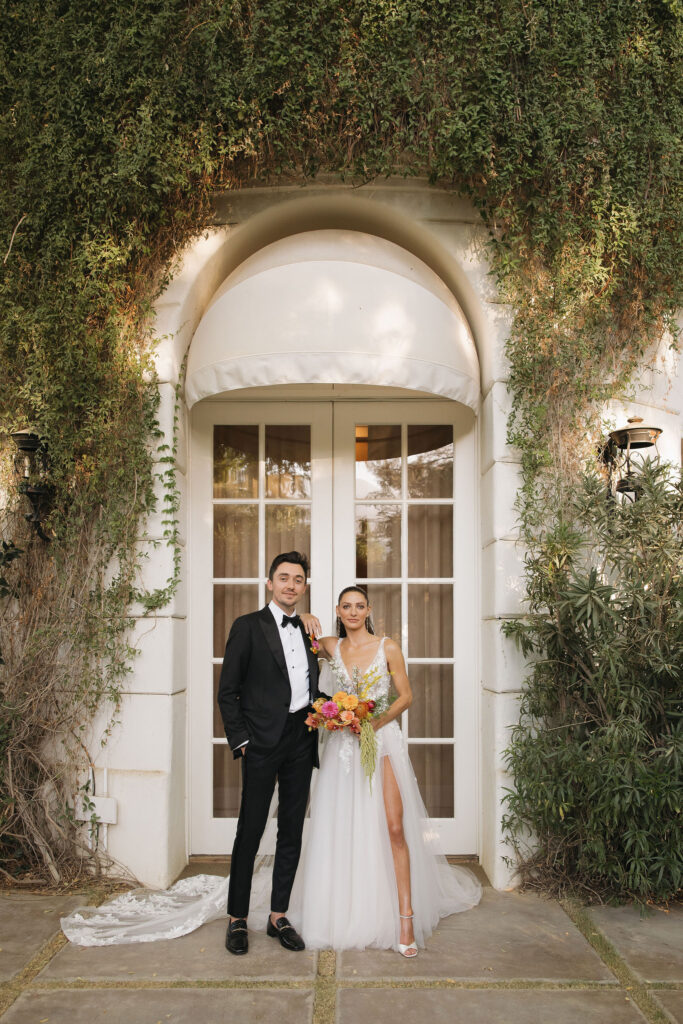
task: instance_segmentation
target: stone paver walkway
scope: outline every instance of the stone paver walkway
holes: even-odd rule
[[[58,917],[83,901],[77,897],[0,895],[0,1024],[78,1024],[95,1021],[116,1024],[226,1024],[237,1020],[267,1024],[384,1024],[423,1019],[430,1024],[523,1024],[551,1021],[555,1024],[683,1024],[683,907],[642,918],[634,908],[597,908],[586,911],[535,896],[496,892],[487,887],[478,909],[443,920],[425,949],[411,962],[390,951],[289,954],[262,931],[251,931],[249,956],[233,958],[223,948],[225,925],[217,921],[184,938],[165,942],[87,949],[69,945],[58,930]]]

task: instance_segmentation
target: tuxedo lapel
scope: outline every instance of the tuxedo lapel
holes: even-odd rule
[[[265,637],[268,646],[280,670],[289,684],[289,676],[287,670],[284,652],[279,634],[278,627],[274,617],[267,606],[259,614],[259,622]]]
[[[311,640],[309,636],[305,631],[302,624],[300,627],[304,640],[305,647],[307,655],[309,670],[309,695],[312,697],[316,689],[315,683],[319,669],[317,655],[311,649]]]

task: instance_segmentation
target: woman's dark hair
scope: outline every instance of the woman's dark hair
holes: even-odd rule
[[[273,560],[269,570],[268,577],[272,582],[274,574],[278,567],[283,563],[289,563],[298,565],[302,567],[306,579],[308,579],[309,573],[309,563],[306,555],[297,551],[292,551],[283,553],[277,555]]]
[[[369,599],[367,591],[361,586],[357,585],[352,585],[341,590],[337,601],[337,605],[341,604],[342,599],[345,594],[355,592],[361,594],[369,606]],[[347,636],[346,630],[339,616],[336,617],[336,632],[338,637],[343,638]],[[374,635],[374,625],[372,621],[372,617],[368,615],[365,621],[365,627],[369,633]]]

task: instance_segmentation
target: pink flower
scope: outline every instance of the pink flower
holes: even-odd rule
[[[334,718],[338,713],[339,709],[337,704],[333,701],[326,701],[320,709],[320,713],[327,718]]]

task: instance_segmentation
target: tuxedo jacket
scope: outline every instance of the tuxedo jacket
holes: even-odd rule
[[[242,756],[236,748],[248,739],[253,750],[264,751],[276,746],[282,735],[287,721],[291,699],[291,689],[279,627],[268,606],[258,611],[241,616],[233,623],[227,642],[220,678],[217,698],[228,742],[235,756]],[[311,702],[321,695],[318,686],[319,667],[317,657],[311,650],[308,636],[300,625],[308,658],[309,674],[309,697]],[[317,766],[317,734],[312,732],[311,737],[315,752],[314,757]]]

